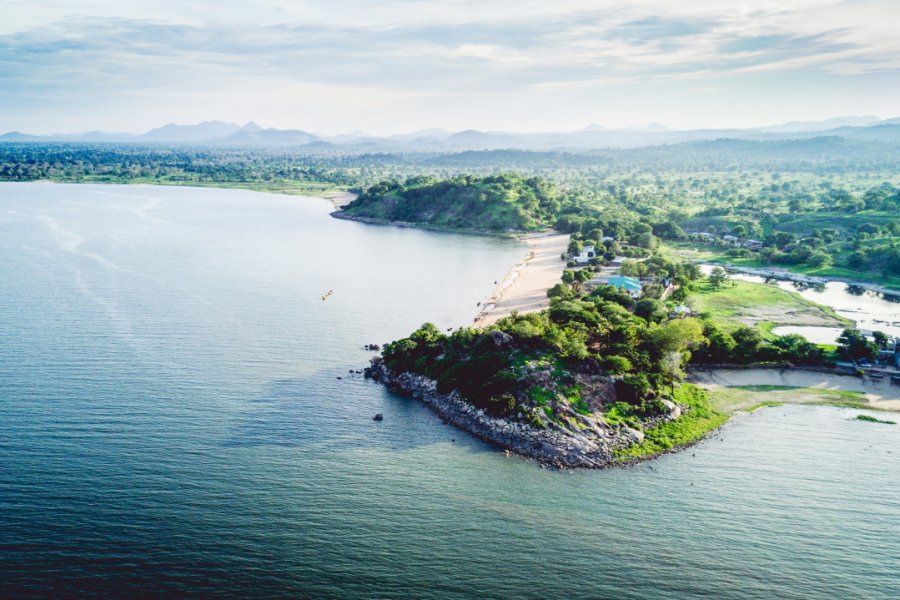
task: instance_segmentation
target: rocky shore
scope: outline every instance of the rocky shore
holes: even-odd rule
[[[561,468],[607,468],[616,464],[615,450],[642,441],[644,437],[643,432],[624,426],[611,426],[599,419],[578,414],[579,428],[575,431],[553,422],[547,429],[538,429],[525,424],[491,416],[467,403],[455,392],[447,394],[439,393],[433,380],[413,373],[392,373],[376,356],[365,372],[366,376],[380,382],[393,392],[422,401],[443,419],[464,431],[486,442],[545,465]],[[672,404],[669,415],[657,419],[663,421],[678,418],[682,409]]]

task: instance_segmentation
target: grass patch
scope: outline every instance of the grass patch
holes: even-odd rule
[[[772,330],[780,324],[770,321],[764,321],[762,322],[758,322],[756,326],[759,331],[764,339],[770,341],[778,337]]]
[[[754,412],[762,408],[771,407],[777,407],[785,405],[783,402],[775,401],[763,401],[752,406],[746,409],[747,412]]]
[[[795,292],[786,290],[774,285],[734,280],[717,289],[707,282],[698,283],[693,297],[695,310],[700,313],[707,313],[723,330],[732,331],[742,324],[755,325],[766,339],[773,337],[772,329],[780,325],[796,324],[830,326],[852,326],[852,321],[839,316],[831,309],[804,298]]]
[[[538,406],[542,407],[547,406],[554,397],[554,394],[550,391],[536,386],[531,388],[527,392],[527,394],[532,401]]]
[[[776,385],[748,385],[723,388],[710,392],[711,402],[714,408],[729,414],[738,411],[752,412],[762,407],[789,404],[808,404],[877,410],[869,405],[864,392]]]
[[[756,392],[763,392],[776,391],[791,390],[802,389],[795,386],[773,385],[762,384],[764,385],[756,385],[734,386],[739,389]]]
[[[867,415],[861,414],[856,416],[856,420],[875,423],[887,424],[892,425],[896,425],[896,421],[884,420],[880,419]]]
[[[688,408],[677,420],[664,423],[645,431],[645,439],[641,442],[615,451],[615,459],[620,462],[636,459],[647,458],[674,448],[692,443],[700,439],[726,422],[729,416],[714,409],[707,392],[696,386],[684,383],[676,392],[674,400],[679,404]]]

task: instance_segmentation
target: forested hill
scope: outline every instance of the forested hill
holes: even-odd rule
[[[517,232],[542,230],[552,226],[561,204],[556,187],[539,177],[526,178],[515,174],[501,174],[484,177],[461,175],[445,180],[428,177],[413,177],[404,181],[383,181],[360,192],[356,200],[345,207],[342,212],[349,216],[382,219],[387,221],[423,224],[440,227],[498,232]]]

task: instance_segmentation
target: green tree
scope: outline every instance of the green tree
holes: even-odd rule
[[[820,251],[815,251],[807,260],[807,264],[816,268],[822,268],[831,266],[832,262],[832,257],[827,253]]]
[[[878,347],[875,342],[870,341],[857,330],[848,328],[843,330],[842,334],[838,337],[838,351],[843,358],[851,360],[856,360],[865,359],[870,360],[874,359],[878,352]]]
[[[664,320],[667,316],[667,312],[664,305],[658,300],[654,298],[646,298],[638,301],[635,305],[634,310],[634,314],[643,318],[649,322],[654,322],[658,323]]]
[[[723,267],[714,267],[709,276],[708,275],[708,280],[711,286],[717,289],[726,283],[730,278],[728,273]]]
[[[734,357],[739,361],[752,361],[757,360],[760,348],[763,342],[762,337],[756,329],[745,326],[740,326],[730,334],[735,344],[734,351]]]

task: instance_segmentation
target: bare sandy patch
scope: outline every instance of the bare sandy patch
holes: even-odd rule
[[[742,315],[738,316],[737,320],[746,325],[752,326],[762,322],[773,322],[785,325],[823,326],[837,326],[842,325],[840,321],[820,311],[807,308],[799,310],[783,305],[761,306],[747,307]]]
[[[775,401],[795,403],[841,403],[842,399],[848,404],[857,404],[862,408],[867,407],[880,410],[900,411],[900,385],[891,383],[889,376],[879,379],[792,369],[760,369],[726,369],[698,370],[689,372],[688,381],[710,391],[739,390],[745,394],[734,395],[728,409],[737,410],[749,407],[764,401]],[[840,395],[847,392],[857,392],[856,396],[851,394]]]

